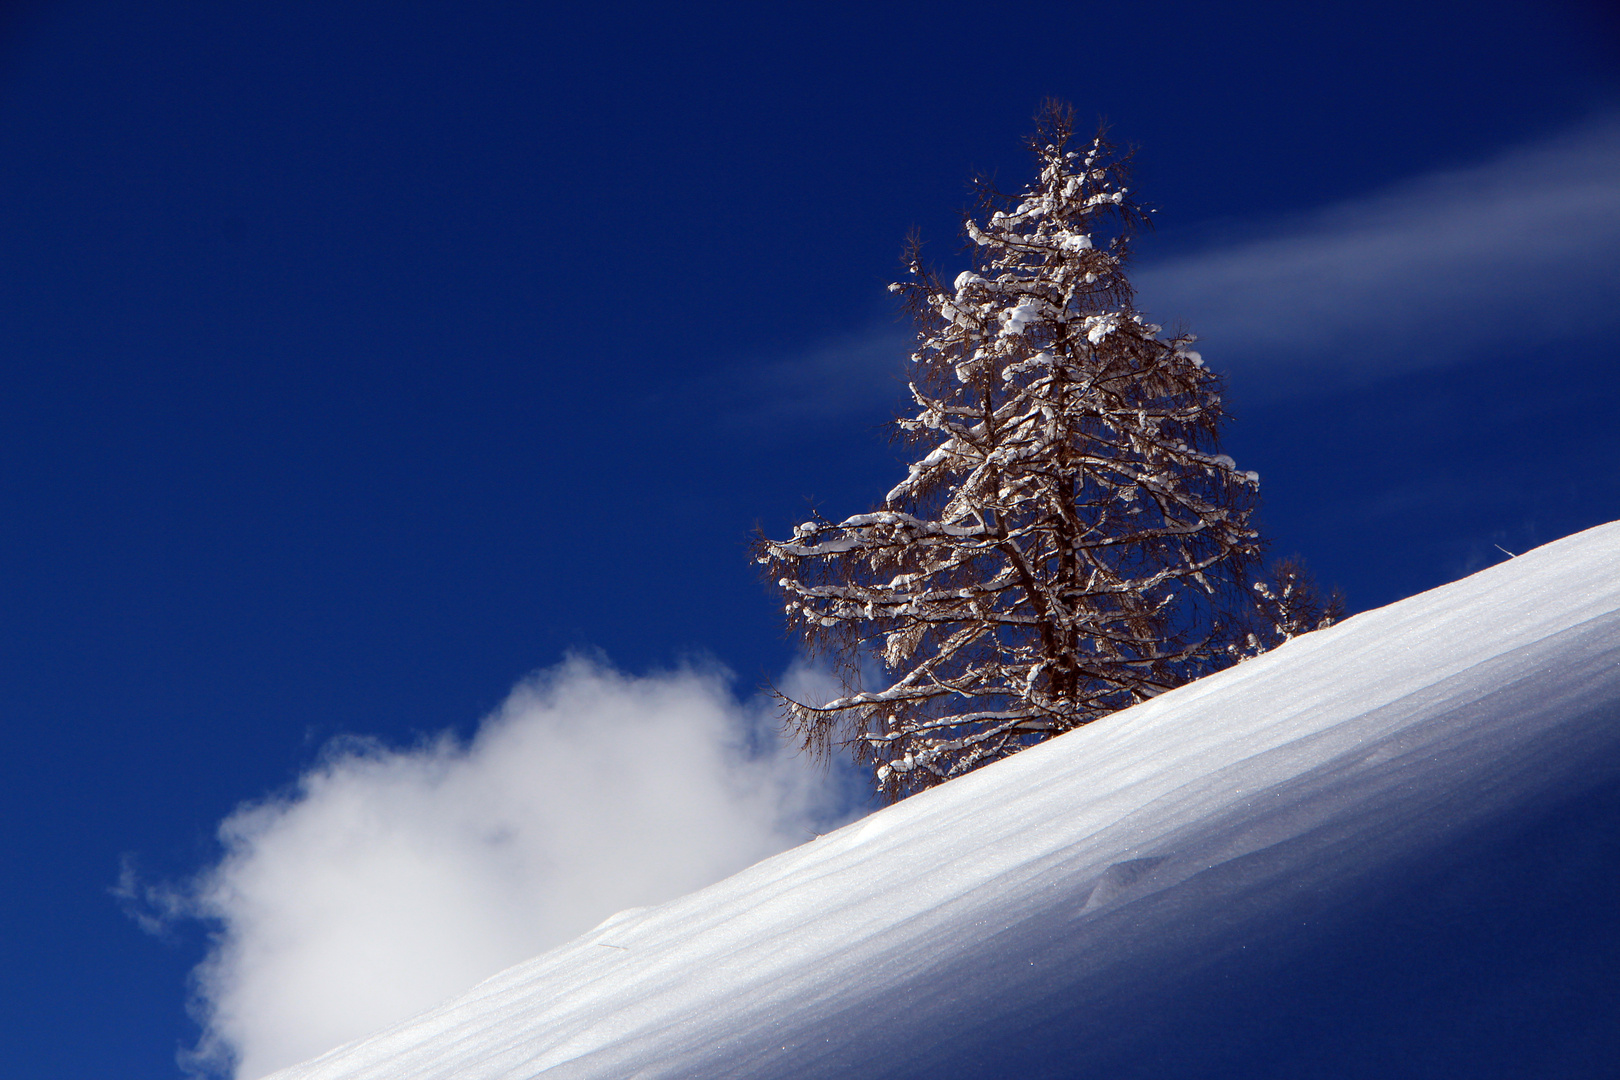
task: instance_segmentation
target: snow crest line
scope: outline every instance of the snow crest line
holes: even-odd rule
[[[1620,1056],[1620,1035],[1610,1013],[1620,962],[1612,915],[1620,895],[1620,524],[1610,524],[1529,552],[1471,577],[1292,641],[1273,652],[962,777],[680,899],[612,921],[613,950],[597,948],[603,929],[500,974],[436,1010],[276,1075],[279,1080],[516,1080],[529,1077],[958,1077],[1116,1075],[1591,1076]]]

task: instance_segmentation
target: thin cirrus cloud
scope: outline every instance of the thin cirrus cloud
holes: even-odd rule
[[[1577,338],[1620,322],[1620,119],[1611,115],[1541,143],[1512,150],[1483,165],[1422,176],[1378,193],[1327,208],[1248,240],[1145,266],[1134,277],[1141,306],[1166,325],[1183,321],[1199,334],[1215,367],[1264,376],[1274,391],[1299,389],[1307,380],[1360,381],[1463,360],[1471,356]]]
[[[1213,367],[1241,373],[1250,400],[1330,384],[1371,380],[1485,354],[1574,339],[1620,325],[1620,116],[1610,115],[1536,144],[1515,148],[1484,164],[1419,176],[1382,191],[1278,222],[1255,223],[1224,242],[1181,257],[1145,262],[1131,274],[1140,306],[1159,322],[1193,329]],[[823,417],[855,412],[902,400],[909,330],[888,325],[848,339],[823,343],[794,360],[761,365],[746,397],[775,401],[778,412]]]
[[[721,411],[733,428],[790,435],[800,430],[799,424],[842,420],[875,415],[906,398],[905,366],[915,336],[911,328],[895,323],[884,327],[823,341],[792,358],[779,358],[729,370],[711,379],[701,392],[726,404]]]
[[[288,793],[241,807],[220,826],[223,858],[183,887],[142,884],[128,867],[117,891],[143,926],[157,932],[179,919],[200,918],[215,927],[210,952],[193,974],[195,1012],[205,1031],[198,1047],[182,1060],[190,1071],[253,1080],[408,1016],[593,926],[619,909],[661,902],[710,883],[832,826],[852,812],[846,777],[817,768],[777,742],[761,706],[737,701],[722,675],[691,670],[636,678],[578,658],[520,685],[468,742],[447,735],[416,748],[394,749],[361,740],[334,747]],[[792,692],[820,693],[814,672],[796,669],[783,681]]]

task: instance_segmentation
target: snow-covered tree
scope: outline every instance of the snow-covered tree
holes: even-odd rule
[[[1044,109],[1032,144],[1039,175],[1016,199],[983,187],[980,219],[964,220],[976,264],[948,284],[922,266],[915,243],[909,252],[910,281],[890,287],[906,296],[920,328],[909,382],[914,408],[897,426],[920,455],[878,508],[834,522],[816,515],[783,541],[760,538],[755,554],[783,595],[789,624],[833,660],[845,679],[845,694],[823,704],[782,699],[790,722],[812,749],[844,744],[874,767],[879,787],[891,799],[937,783],[1172,688],[1230,659],[1211,613],[1259,553],[1259,537],[1250,523],[1259,479],[1219,452],[1220,379],[1205,367],[1188,334],[1166,336],[1137,311],[1125,272],[1129,237],[1145,220],[1126,188],[1128,161],[1101,136],[1076,144],[1072,111],[1054,103]]]

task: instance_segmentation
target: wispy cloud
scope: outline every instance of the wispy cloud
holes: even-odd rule
[[[189,1064],[198,1071],[228,1071],[250,1080],[401,1019],[582,931],[622,908],[657,903],[707,884],[828,828],[849,806],[838,774],[823,772],[779,744],[763,708],[737,702],[721,675],[694,671],[635,678],[577,659],[519,686],[469,743],[446,737],[403,751],[360,740],[337,746],[287,794],[244,806],[222,823],[223,858],[185,889],[142,884],[127,866],[117,891],[147,928],[157,931],[177,917],[205,918],[217,928],[210,954],[194,974],[197,1012],[206,1032]],[[812,673],[789,672],[788,684],[815,682]]]
[[[1248,398],[1340,381],[1357,381],[1555,341],[1574,341],[1620,328],[1620,117],[1608,116],[1538,144],[1517,148],[1481,165],[1418,176],[1372,194],[1283,220],[1258,221],[1197,253],[1141,265],[1132,275],[1141,307],[1167,326],[1185,324],[1201,337],[1204,355],[1219,369],[1240,372]],[[732,400],[731,415],[741,423],[779,425],[862,414],[904,400],[905,361],[913,340],[910,327],[894,324],[820,343],[801,354],[726,373],[711,393]]]
[[[799,355],[763,361],[723,372],[703,392],[724,402],[724,414],[738,427],[792,432],[798,424],[837,421],[881,413],[885,406],[898,406],[906,396],[904,376],[915,333],[909,326],[896,323],[821,341]]]
[[[1620,118],[1611,116],[1541,144],[1518,149],[1477,167],[1428,175],[1264,231],[1264,235],[1142,268],[1135,276],[1141,306],[1166,324],[1183,319],[1202,338],[1214,367],[1242,372],[1251,393],[1259,376],[1281,392],[1312,382],[1381,376],[1495,352],[1605,334],[1620,323]]]

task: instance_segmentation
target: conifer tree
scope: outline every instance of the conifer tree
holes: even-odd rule
[[[1258,479],[1218,451],[1223,415],[1219,378],[1204,366],[1189,334],[1166,336],[1135,309],[1126,271],[1129,240],[1146,219],[1127,189],[1128,161],[1103,136],[1076,144],[1072,110],[1049,102],[1031,142],[1038,176],[1014,199],[981,185],[980,216],[964,219],[975,265],[948,283],[923,267],[914,239],[908,253],[909,281],[890,287],[906,297],[919,329],[910,367],[912,411],[897,422],[900,435],[918,449],[908,474],[873,510],[833,522],[817,514],[782,541],[759,538],[755,555],[782,594],[790,627],[832,659],[845,680],[845,693],[824,705],[782,699],[789,723],[813,750],[842,744],[874,767],[879,788],[892,800],[1164,692],[1230,660],[1229,636],[1219,632],[1219,604],[1260,552],[1252,524]]]

